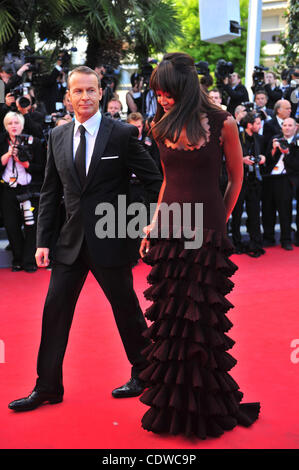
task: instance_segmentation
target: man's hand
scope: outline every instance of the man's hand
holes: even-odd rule
[[[287,148],[285,149],[280,146],[280,142],[276,139],[274,139],[272,145],[272,149],[275,150],[277,148],[279,148],[280,152],[284,154],[288,154],[289,152],[289,148]]]
[[[24,72],[28,70],[30,65],[32,64],[29,63],[27,63],[23,65],[20,68],[19,70],[18,68],[17,75],[22,76]]]
[[[6,106],[11,107],[12,104],[15,103],[15,98],[13,94],[11,93],[7,93],[5,97],[5,102]]]
[[[266,157],[263,155],[259,155],[260,159],[259,164],[260,165],[264,164],[266,161]]]
[[[49,248],[37,248],[35,256],[37,266],[40,267],[47,267],[49,264]]]
[[[250,156],[246,156],[244,157],[243,158],[243,162],[248,165],[252,166],[253,164],[254,163],[250,160]]]

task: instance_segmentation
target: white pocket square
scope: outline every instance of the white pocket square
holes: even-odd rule
[[[101,159],[117,159],[120,157],[117,155],[113,156],[102,156]]]

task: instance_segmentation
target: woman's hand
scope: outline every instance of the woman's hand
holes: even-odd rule
[[[148,237],[150,233],[153,229],[155,225],[155,223],[153,222],[147,226],[143,228],[143,232],[144,232],[146,236],[142,241],[141,243],[139,252],[142,259],[145,255],[146,255],[150,248],[150,241],[148,238]]]
[[[7,153],[3,154],[1,158],[1,162],[3,166],[6,166],[10,158],[13,156],[12,151],[12,147],[10,147]]]
[[[17,158],[19,157],[14,157],[15,162],[19,163],[22,166],[26,169],[28,169],[30,165],[28,161],[21,161]]]
[[[15,162],[16,162],[22,166],[26,169],[30,168],[29,167],[29,161],[20,161],[18,157],[18,150],[16,146],[13,146],[12,153],[13,158]]]
[[[146,255],[150,248],[150,241],[146,238],[144,238],[141,243],[139,251],[139,253],[142,259],[145,255]]]

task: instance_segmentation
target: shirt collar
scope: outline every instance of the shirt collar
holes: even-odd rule
[[[75,119],[74,136],[78,130],[79,126],[82,124],[86,130],[89,134],[94,135],[95,133],[98,129],[100,125],[102,116],[100,111],[98,110],[95,114],[86,121],[84,123],[80,123],[75,117]]]
[[[280,125],[281,127],[283,123],[283,119],[282,119],[277,116],[276,115],[277,120]]]

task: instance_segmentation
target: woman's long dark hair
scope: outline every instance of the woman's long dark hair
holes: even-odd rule
[[[167,139],[176,143],[180,136],[182,129],[185,127],[188,141],[190,145],[197,145],[199,141],[203,136],[206,140],[206,133],[201,124],[200,120],[207,111],[212,110],[220,111],[220,108],[213,104],[205,91],[201,86],[193,58],[186,54],[177,52],[165,54],[162,61],[154,70],[151,76],[150,82],[150,86],[155,92],[160,91],[167,92],[175,100],[175,104],[166,115],[161,105],[157,102],[157,110],[154,120],[154,125],[152,129],[155,140],[160,141]]]

